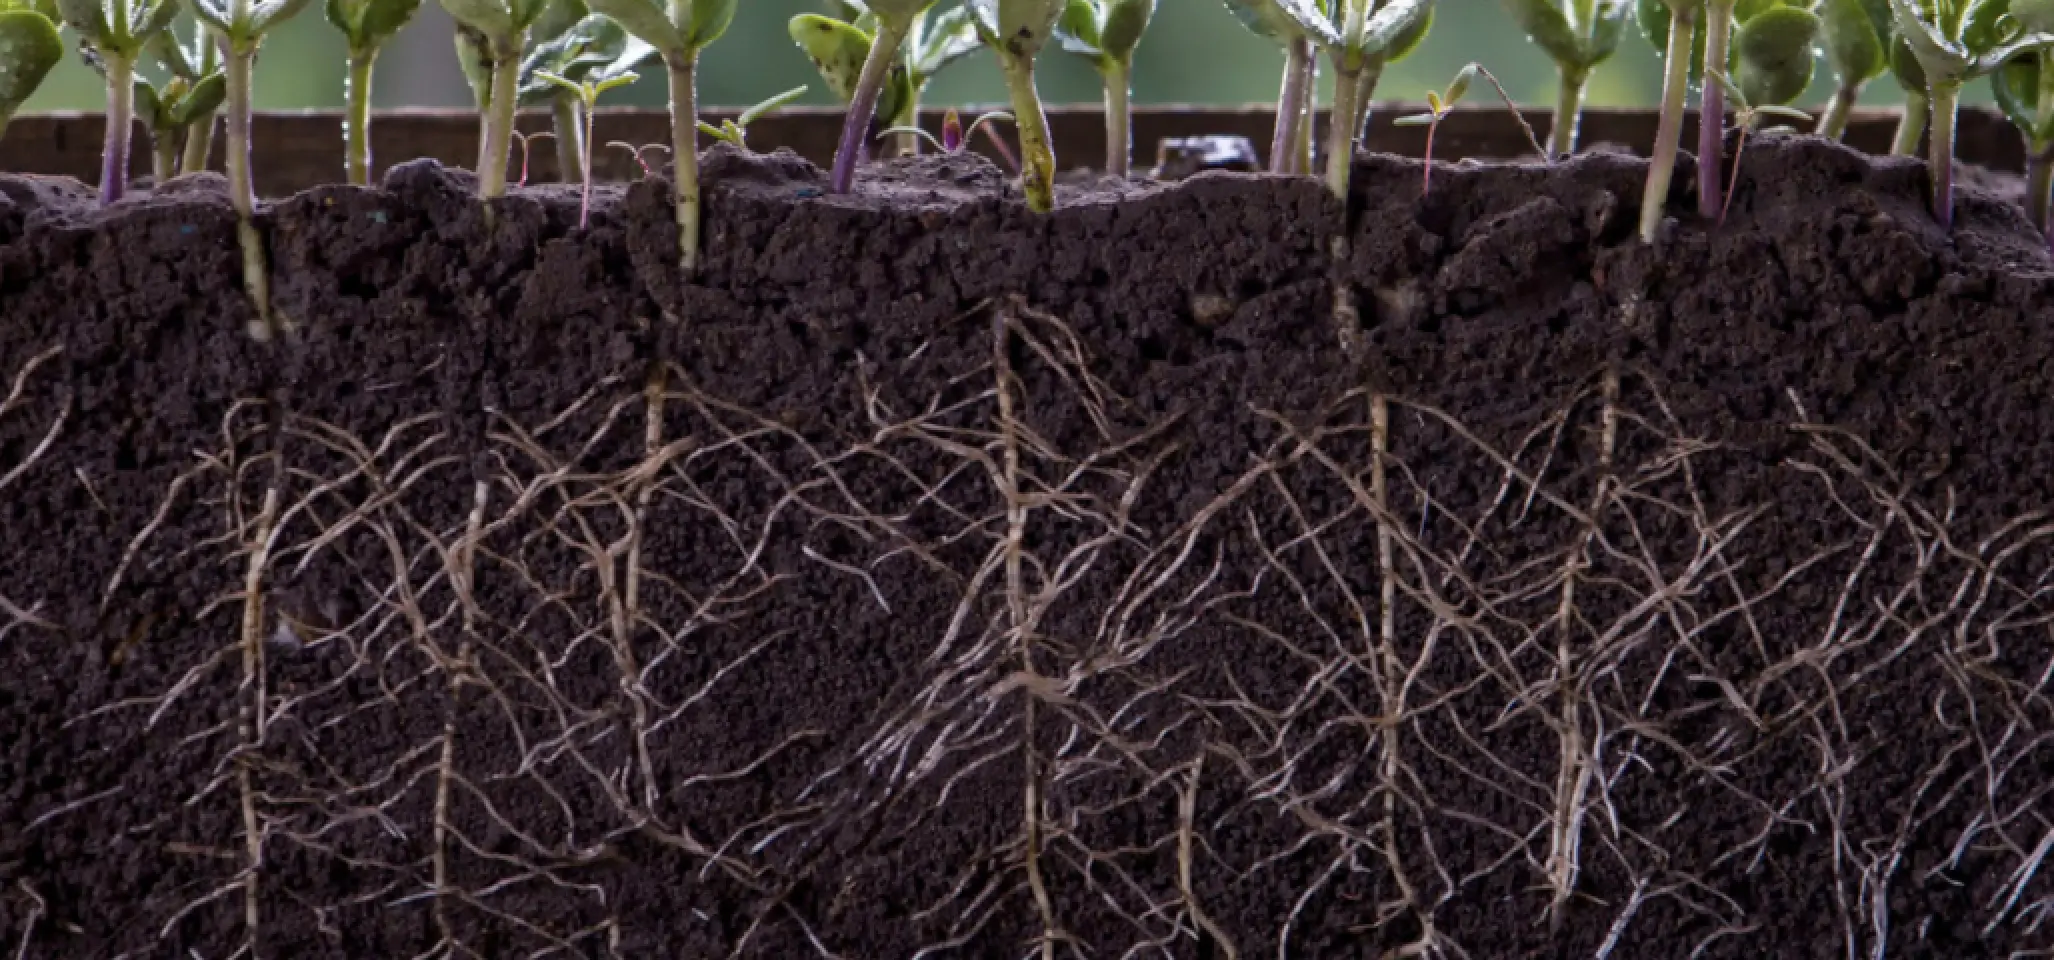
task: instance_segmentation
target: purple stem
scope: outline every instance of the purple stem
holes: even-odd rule
[[[896,26],[880,22],[877,33],[852,96],[831,174],[830,193],[845,194],[852,188],[855,167],[867,153],[867,141],[883,83],[899,51],[904,31]]]

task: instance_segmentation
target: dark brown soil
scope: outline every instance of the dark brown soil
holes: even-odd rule
[[[2046,478],[2054,473],[2054,263],[2014,205],[1970,187],[1948,237],[1923,213],[1924,168],[1803,138],[1751,143],[1727,224],[1674,223],[1652,250],[1634,237],[1642,163],[1597,153],[1555,167],[1448,165],[1423,197],[1417,161],[1365,156],[1346,211],[1313,182],[1213,173],[1174,186],[1072,183],[1053,217],[1029,216],[997,170],[975,157],[897,162],[839,199],[796,157],[710,153],[704,275],[680,285],[665,182],[602,190],[588,230],[569,190],[522,190],[483,216],[464,173],[410,163],[374,190],[328,187],[275,203],[264,216],[280,307],[296,330],[269,345],[248,340],[233,217],[215,181],[180,181],[99,212],[75,182],[0,177],[0,391],[0,580],[0,952],[45,957],[610,956],[1023,956],[1051,929],[1059,956],[1380,957],[1420,944],[1462,957],[2012,957],[2054,947],[2054,636]],[[255,542],[268,544],[256,632],[245,646],[246,575]],[[1362,306],[1360,331],[1333,325],[1336,276]],[[1387,453],[1375,456],[1374,408],[1388,409]]]

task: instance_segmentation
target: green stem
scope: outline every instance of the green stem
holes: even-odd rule
[[[1861,92],[1861,83],[1842,85],[1838,88],[1822,114],[1815,131],[1817,135],[1833,141],[1844,140],[1845,131]]]
[[[1920,94],[1907,92],[1906,99],[1894,137],[1890,154],[1896,156],[1911,156],[1916,154],[1921,140],[1925,133],[1931,106],[1926,97]]]
[[[1131,81],[1129,66],[1116,60],[1110,62],[1104,70],[1105,104],[1107,131],[1106,171],[1108,175],[1124,179],[1130,175],[1132,151],[1130,116]]]
[[[99,198],[102,205],[111,204],[121,199],[125,192],[128,174],[133,123],[134,78],[132,60],[111,52],[101,51],[107,81],[107,102],[103,159]]]
[[[1048,213],[1054,209],[1053,185],[1055,160],[1048,132],[1046,115],[1035,86],[1034,63],[1032,55],[1019,55],[1000,50],[999,57],[1015,115],[1021,148],[1021,184],[1029,210],[1039,213]]]
[[[1588,73],[1580,69],[1565,68],[1560,71],[1558,95],[1547,147],[1550,160],[1566,157],[1575,153],[1580,123],[1580,114],[1588,80]]]
[[[1345,58],[1337,64],[1333,100],[1330,111],[1326,182],[1331,193],[1345,203],[1347,198],[1354,150],[1358,131],[1353,119],[1359,112],[1361,68],[1347,63]]]
[[[2050,192],[2054,192],[2054,142],[2030,143],[2026,166],[2026,190],[2028,211],[2032,224],[2041,231],[2042,235],[2054,242],[2054,232],[2050,232]]]
[[[353,49],[348,52],[346,84],[347,112],[345,121],[346,169],[349,184],[368,187],[371,170],[370,119],[373,69],[377,52],[375,48],[361,50]]]
[[[1300,36],[1286,43],[1286,60],[1280,88],[1270,153],[1270,172],[1280,174],[1294,173],[1295,152],[1306,117],[1305,103],[1312,95],[1305,67],[1312,58],[1310,40]]]
[[[238,216],[238,238],[243,257],[244,285],[256,314],[249,331],[256,340],[269,340],[276,331],[271,310],[267,259],[262,237],[254,223],[256,197],[251,162],[251,142],[252,78],[255,49],[253,45],[247,49],[227,48],[225,59],[225,99],[227,114],[227,138],[225,166],[231,203]]]
[[[587,130],[581,119],[581,106],[577,96],[566,90],[557,90],[552,99],[552,121],[555,149],[559,167],[559,181],[565,183],[585,182],[586,177],[586,159]]]
[[[218,123],[218,117],[216,111],[209,111],[197,116],[187,129],[178,170],[182,174],[198,173],[207,169]]]
[[[1316,94],[1319,69],[1319,57],[1309,55],[1303,65],[1303,77],[1304,91],[1302,117],[1297,126],[1292,152],[1290,173],[1303,176],[1312,176],[1315,166],[1315,150],[1318,103]]]
[[[1367,126],[1372,114],[1373,97],[1387,62],[1386,56],[1378,55],[1366,61],[1356,83],[1357,92],[1351,124],[1358,144],[1367,142],[1369,135]]]
[[[519,72],[521,52],[525,47],[526,29],[522,28],[505,38],[495,38],[490,45],[492,64],[490,101],[484,113],[478,167],[479,197],[487,201],[502,197],[506,192],[514,122],[517,105]]]
[[[679,236],[681,269],[687,279],[697,274],[699,266],[702,216],[697,141],[696,53],[688,52],[683,55],[666,58],[669,77],[670,108],[673,133],[674,188]]]
[[[178,135],[179,131],[174,128],[153,133],[152,174],[156,187],[161,188],[163,184],[177,175],[177,165],[182,144]]]
[[[1697,158],[1699,170],[1697,182],[1700,216],[1709,219],[1717,216],[1722,208],[1724,124],[1726,114],[1724,88],[1713,79],[1713,71],[1727,72],[1734,8],[1734,0],[1714,0],[1706,5],[1707,33],[1704,55]]]
[[[919,123],[919,102],[917,92],[907,98],[896,116],[890,119],[890,127],[917,128]],[[896,148],[898,156],[911,157],[920,155],[922,147],[922,139],[916,134],[907,132],[896,135],[897,144]]]
[[[855,169],[869,137],[882,87],[901,48],[906,30],[905,25],[881,21],[852,95],[831,172],[829,191],[838,194],[846,193],[852,188]]]
[[[1666,211],[1666,202],[1678,153],[1683,114],[1689,86],[1690,59],[1696,26],[1694,20],[1685,16],[1672,19],[1666,44],[1663,93],[1657,131],[1642,201],[1640,232],[1643,242],[1653,243]]]
[[[1951,228],[1953,208],[1953,173],[1956,125],[1960,87],[1958,82],[1929,82],[1930,115],[1929,163],[1933,186],[1932,207],[1933,215],[1942,228]]]

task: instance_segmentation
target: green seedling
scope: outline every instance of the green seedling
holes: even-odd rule
[[[698,123],[696,72],[701,52],[724,33],[735,17],[738,0],[668,0],[667,6],[659,6],[656,0],[587,0],[593,10],[615,20],[632,35],[655,47],[665,66],[668,80],[673,146],[675,212],[679,233],[680,266],[688,278],[698,271],[700,251],[701,195],[697,149]]]
[[[106,125],[100,188],[100,202],[111,205],[125,193],[134,121],[134,96],[137,64],[150,40],[169,28],[178,11],[175,0],[57,0],[57,8],[65,22],[79,34],[81,57],[105,78],[107,92]]]
[[[1970,79],[1993,73],[2018,56],[2054,48],[2054,33],[2039,28],[2041,18],[2009,16],[2009,0],[1890,0],[1897,28],[1924,73],[1929,110],[1929,162],[1931,170],[1933,215],[1943,228],[1951,228],[1953,209],[1953,160],[1958,103],[1962,89]]]
[[[936,17],[917,15],[883,84],[874,114],[893,127],[917,127],[920,100],[929,81],[943,70],[982,46],[966,8],[957,6]],[[830,89],[845,106],[852,103],[878,29],[876,17],[865,5],[844,3],[847,19],[813,15],[794,16],[788,27],[790,35],[813,62]],[[899,146],[902,154],[916,153],[919,139],[902,135]]]
[[[220,104],[212,108],[195,115],[187,125],[178,171],[182,176],[207,170],[214,140]],[[225,74],[219,45],[212,40],[205,22],[196,22],[192,43],[181,48],[185,59],[190,66],[191,76],[201,78],[215,74],[222,75],[225,102]]]
[[[603,80],[631,73],[658,55],[654,47],[628,34],[618,23],[602,15],[588,14],[565,27],[550,23],[547,14],[533,32],[550,37],[534,46],[521,65],[518,100],[523,105],[547,104],[551,109],[560,180],[584,183],[589,169],[591,114],[578,88],[588,80]],[[553,11],[585,11],[585,5],[577,0],[558,0],[549,7]],[[556,80],[570,81],[569,88]],[[609,83],[606,90],[620,84]]]
[[[2014,56],[1991,74],[1991,88],[2000,109],[2022,133],[2026,148],[2026,177],[2027,207],[2030,218],[2054,250],[2054,217],[2050,217],[2050,191],[2054,191],[2054,50],[2043,48]],[[2010,15],[2024,28],[2038,33],[2054,25],[2054,4],[2029,0],[2014,0]]]
[[[1575,151],[1584,96],[1591,73],[1615,53],[1630,6],[1627,0],[1505,0],[1505,6],[1530,40],[1555,62],[1560,83],[1547,147],[1550,157],[1567,156]]]
[[[1287,16],[1315,44],[1326,52],[1335,74],[1326,179],[1329,188],[1337,197],[1346,198],[1355,148],[1360,139],[1373,89],[1385,65],[1413,50],[1430,29],[1433,13],[1432,0],[1274,0],[1275,9]]]
[[[1865,86],[1888,69],[1890,44],[1894,39],[1887,2],[1880,0],[1819,0],[1815,10],[1819,17],[1823,52],[1836,80],[1835,90],[1813,131],[1818,135],[1837,141],[1843,139],[1847,124]]]
[[[282,323],[275,323],[270,303],[267,255],[254,221],[256,199],[251,159],[252,80],[257,52],[266,34],[302,11],[308,0],[186,0],[197,20],[205,25],[224,58],[227,153],[224,164],[231,202],[238,216],[238,236],[243,255],[244,284],[256,313],[250,332],[259,339],[268,339]]]
[[[1277,42],[1285,50],[1285,64],[1280,85],[1269,163],[1269,171],[1280,174],[1309,174],[1311,170],[1312,117],[1314,113],[1317,64],[1313,42],[1298,18],[1284,11],[1279,0],[1226,0],[1227,6],[1251,32]]]
[[[50,0],[0,0],[0,138],[4,135],[11,118],[34,93],[63,56],[63,42],[58,28],[59,14],[55,3]]]
[[[135,89],[135,110],[152,137],[152,174],[159,185],[179,174],[188,141],[202,122],[210,129],[214,115],[226,97],[226,75],[218,66],[203,74],[198,50],[190,50],[180,45],[170,30],[156,35],[146,52],[163,70],[167,78],[159,85],[139,75]],[[201,44],[200,50],[212,50],[211,45]]]
[[[1104,86],[1107,133],[1106,174],[1124,178],[1130,174],[1132,151],[1131,122],[1131,76],[1134,53],[1154,14],[1157,0],[1069,0],[1057,27],[1057,38],[1064,49],[1088,60],[1101,77]]]
[[[532,28],[548,7],[547,0],[440,0],[456,22],[456,40],[463,65],[477,101],[481,119],[480,146],[476,167],[479,197],[487,202],[505,195],[515,115],[518,106],[520,69],[531,38]]]
[[[1664,77],[1657,130],[1642,198],[1640,234],[1644,242],[1653,242],[1661,225],[1678,152],[1683,116],[1693,70],[1693,49],[1697,47],[1699,21],[1703,14],[1703,0],[1640,0],[1636,17],[1651,44],[1663,53]]]
[[[545,70],[536,70],[536,77],[577,98],[585,124],[580,141],[585,149],[580,158],[581,189],[580,230],[588,225],[591,186],[589,146],[598,99],[607,91],[636,82],[640,78],[631,68],[653,54],[653,49],[637,42],[612,63],[586,72],[576,80]]]
[[[923,25],[926,13],[935,0],[871,0],[855,24],[810,14],[795,18],[788,27],[795,41],[808,53],[829,85],[848,105],[830,176],[830,192],[848,193],[889,79],[908,42]],[[901,90],[902,109],[916,100]],[[850,67],[858,62],[856,50],[863,50],[851,81]]]
[[[810,89],[804,85],[773,96],[745,110],[735,119],[724,120],[719,127],[703,122],[698,123],[700,131],[717,140],[729,143],[735,147],[746,152],[750,150],[747,141],[747,129],[755,121],[780,110],[801,98]]]
[[[1710,77],[1719,86],[1729,102],[1735,105],[1735,122],[1738,132],[1733,168],[1725,185],[1724,199],[1716,222],[1724,225],[1737,184],[1742,161],[1749,136],[1760,119],[1766,116],[1779,117],[1797,122],[1809,122],[1812,118],[1807,114],[1779,103],[1755,103],[1755,95],[1773,96],[1787,91],[1757,86],[1751,93],[1747,83],[1737,83],[1725,72],[1714,72]],[[1795,92],[1783,98],[1785,102],[1795,97]]]
[[[1443,93],[1432,91],[1427,92],[1428,112],[1398,118],[1393,121],[1396,126],[1427,126],[1427,138],[1424,153],[1424,172],[1422,180],[1422,197],[1430,191],[1434,136],[1441,121],[1451,112],[1466,93],[1476,75],[1481,74],[1493,87],[1525,134],[1534,151],[1544,163],[1552,159],[1551,147],[1544,147],[1517,105],[1494,75],[1480,64],[1470,63],[1461,70]]]
[[[418,13],[421,0],[325,0],[326,19],[344,35],[346,46],[347,68],[345,93],[347,105],[344,124],[346,172],[350,183],[361,186],[368,185],[371,169],[370,114],[374,66],[380,49]]]
[[[1035,85],[1035,59],[1051,37],[1067,4],[1062,0],[964,0],[973,14],[979,37],[994,50],[1005,79],[1020,140],[1022,189],[1030,211],[1045,213],[1053,210],[1055,160],[1045,112]]]
[[[1925,134],[1930,114],[1930,105],[1924,72],[1910,46],[1901,38],[1893,35],[1887,68],[1902,90],[1905,99],[1890,151],[1893,156],[1911,156],[1917,153]]]

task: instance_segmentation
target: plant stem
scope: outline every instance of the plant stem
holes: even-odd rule
[[[580,217],[580,230],[587,229],[593,178],[591,174],[590,154],[596,120],[596,103],[583,108],[584,128],[579,132],[574,114],[571,130],[578,135],[580,151],[576,161],[582,186]]]
[[[589,129],[581,119],[581,106],[577,96],[566,90],[557,90],[552,99],[552,120],[555,149],[559,166],[559,181],[564,183],[583,182],[586,177]]]
[[[1711,0],[1705,7],[1707,19],[1699,120],[1698,157],[1699,174],[1697,180],[1700,217],[1715,218],[1721,209],[1725,109],[1724,88],[1712,78],[1714,71],[1726,72],[1735,4],[1732,0]]]
[[[1387,63],[1385,56],[1380,55],[1367,59],[1356,82],[1357,92],[1351,124],[1358,143],[1367,141],[1369,135],[1368,126],[1373,111],[1373,95],[1380,81],[1381,75]]]
[[[104,205],[119,201],[125,193],[129,165],[133,120],[134,78],[132,60],[104,50],[102,56],[107,78],[107,107],[100,189],[100,202]]]
[[[1585,70],[1564,68],[1560,72],[1558,95],[1547,147],[1550,160],[1569,156],[1575,152],[1580,124],[1580,112],[1589,76]]]
[[[375,48],[361,50],[353,49],[348,52],[346,86],[347,108],[344,133],[346,145],[346,168],[349,184],[368,187],[371,171],[370,118],[373,68],[377,52]]]
[[[177,165],[182,144],[176,129],[167,129],[153,134],[152,174],[155,186],[161,188],[164,183],[177,175]]]
[[[178,172],[183,175],[204,171],[208,166],[218,120],[217,111],[209,111],[196,117],[186,130]]]
[[[1014,110],[1021,148],[1021,183],[1028,207],[1032,212],[1047,213],[1054,209],[1053,181],[1055,159],[1049,137],[1046,115],[1035,85],[1033,58],[1000,50],[999,57]]]
[[[1896,156],[1910,156],[1916,153],[1921,139],[1925,134],[1930,108],[1929,100],[1923,95],[1907,92],[1906,99],[1895,134],[1890,154]]]
[[[899,51],[905,35],[905,25],[885,23],[881,20],[849,105],[831,173],[830,193],[847,193],[852,187],[855,168],[862,150],[866,145],[882,86]]]
[[[2054,245],[2054,231],[2050,231],[2050,191],[2054,191],[2054,142],[2029,143],[2026,165],[2026,190],[2028,211],[2031,221],[2049,241],[2050,245]]]
[[[1298,36],[1286,45],[1286,60],[1279,94],[1270,155],[1270,172],[1278,174],[1294,173],[1295,155],[1303,124],[1307,123],[1305,104],[1310,92],[1310,78],[1305,66],[1312,59],[1310,39]]]
[[[1961,84],[1957,81],[1929,81],[1930,120],[1929,163],[1933,186],[1932,209],[1935,219],[1943,229],[1951,229],[1953,208],[1953,168],[1957,112]]]
[[[1653,243],[1663,218],[1678,151],[1684,107],[1689,87],[1689,56],[1693,46],[1696,26],[1693,19],[1683,16],[1672,20],[1666,44],[1663,93],[1656,137],[1642,200],[1640,234],[1643,242]]]
[[[1132,144],[1129,103],[1131,95],[1130,66],[1112,60],[1104,70],[1105,103],[1107,130],[1107,150],[1106,171],[1108,175],[1124,179],[1131,174]]]
[[[1816,135],[1838,142],[1844,139],[1846,128],[1861,91],[1861,83],[1842,85],[1836,91],[1822,114],[1815,131]]]
[[[521,28],[506,38],[494,38],[490,45],[492,64],[490,102],[482,116],[481,146],[477,172],[480,198],[487,201],[504,196],[507,187],[508,167],[517,102],[521,51],[525,48],[526,28]]]
[[[919,121],[919,104],[917,99],[909,98],[895,117],[890,119],[890,125],[896,127],[917,128]],[[897,152],[899,156],[909,157],[918,156],[921,152],[922,139],[916,134],[908,132],[897,134]]]
[[[1290,173],[1302,176],[1313,174],[1315,163],[1315,144],[1318,109],[1316,92],[1319,69],[1319,57],[1309,54],[1303,66],[1303,115],[1299,120],[1292,148]]]
[[[231,203],[238,216],[238,240],[243,254],[244,286],[257,314],[248,332],[259,341],[268,341],[275,332],[270,304],[267,259],[262,237],[254,225],[255,197],[250,144],[252,77],[255,48],[237,49],[224,38],[225,54],[225,101],[227,112],[227,140],[225,166]]]
[[[1330,112],[1326,179],[1329,190],[1345,203],[1348,194],[1354,148],[1359,130],[1353,119],[1359,114],[1362,67],[1348,63],[1344,56],[1337,64],[1333,100]]]
[[[686,51],[680,56],[667,57],[673,142],[674,186],[676,217],[679,233],[680,268],[686,278],[697,274],[700,260],[700,226],[702,217],[697,136],[696,51]]]

